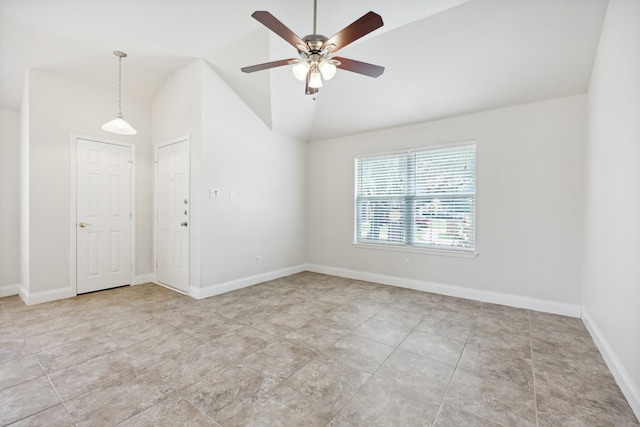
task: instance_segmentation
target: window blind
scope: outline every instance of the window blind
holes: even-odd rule
[[[475,143],[442,148],[413,150],[401,153],[356,157],[356,242],[471,251],[475,249],[475,210],[476,158]]]

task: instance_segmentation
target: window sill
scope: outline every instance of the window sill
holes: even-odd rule
[[[447,256],[463,258],[475,258],[479,255],[474,251],[462,251],[428,248],[422,248],[405,245],[386,245],[367,243],[352,242],[353,246],[357,248],[387,251],[402,252],[425,254],[441,256]]]

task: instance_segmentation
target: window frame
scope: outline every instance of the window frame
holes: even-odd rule
[[[354,209],[353,224],[353,240],[352,245],[357,248],[379,250],[429,254],[468,258],[474,258],[478,256],[477,223],[477,172],[478,146],[476,140],[466,140],[457,142],[417,147],[399,150],[372,153],[361,155],[356,155],[354,159],[354,194],[353,205]],[[359,207],[358,203],[359,189],[359,178],[358,161],[367,158],[399,155],[451,148],[474,145],[475,158],[474,191],[472,195],[473,211],[473,248],[461,248],[437,246],[418,245],[406,243],[388,243],[372,241],[359,241],[358,230],[358,221]],[[437,195],[425,196],[417,196],[408,191],[400,198],[411,201],[437,198]],[[416,226],[407,226],[405,221],[404,229],[413,234]],[[469,198],[470,194],[453,196]],[[413,219],[408,224],[414,224]],[[412,211],[409,216],[414,216]]]

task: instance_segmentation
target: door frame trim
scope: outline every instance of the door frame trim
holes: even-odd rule
[[[135,284],[136,259],[135,248],[136,233],[135,230],[136,215],[135,206],[135,192],[136,160],[135,144],[128,142],[107,139],[72,133],[70,140],[70,228],[71,243],[70,266],[71,289],[73,295],[77,295],[77,220],[77,140],[85,140],[98,143],[115,145],[127,147],[131,150],[132,161],[130,187],[130,206],[132,218],[130,220],[131,224],[130,239],[130,260],[131,264],[130,273],[130,286]]]
[[[154,145],[153,176],[153,184],[154,188],[153,197],[153,258],[152,262],[153,270],[153,283],[154,283],[179,293],[190,295],[190,291],[192,278],[192,270],[191,266],[192,258],[192,240],[193,218],[192,214],[193,210],[193,192],[191,174],[192,176],[191,140],[190,135],[186,135],[174,139],[159,143]],[[189,186],[189,211],[188,218],[189,226],[187,229],[189,234],[188,236],[189,242],[187,246],[188,254],[188,290],[184,291],[161,283],[157,280],[157,233],[158,219],[157,215],[158,189],[157,181],[158,177],[158,149],[175,144],[185,142],[187,146],[189,166],[188,164],[189,176],[188,184]]]

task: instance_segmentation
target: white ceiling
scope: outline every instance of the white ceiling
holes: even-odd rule
[[[272,130],[306,140],[317,140],[586,92],[607,4],[605,0],[318,0],[317,31],[328,38],[370,10],[382,15],[385,26],[341,50],[338,55],[387,67],[384,74],[376,79],[340,70],[321,90],[315,101],[304,93],[304,84],[295,80],[287,66],[245,75],[239,67],[297,56],[292,47],[249,16],[256,10],[267,10],[301,37],[313,32],[313,0],[0,0],[0,108],[18,110],[26,69],[35,68],[104,89],[117,91],[117,59],[111,51],[122,50],[130,56],[123,60],[123,94],[151,100],[168,77],[197,57],[206,60]]]

